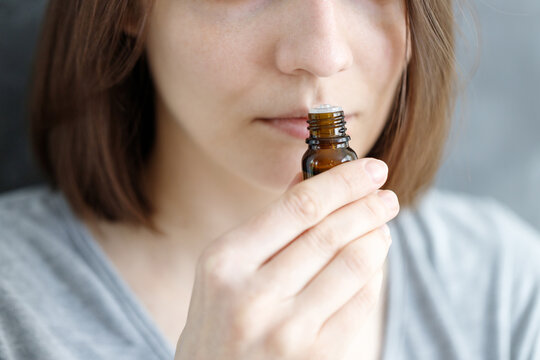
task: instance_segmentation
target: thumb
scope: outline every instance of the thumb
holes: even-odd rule
[[[303,174],[302,172],[298,172],[293,179],[289,184],[286,190],[287,191],[295,185],[300,182],[303,181]]]

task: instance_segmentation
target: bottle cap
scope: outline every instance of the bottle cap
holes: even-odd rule
[[[315,114],[324,113],[331,113],[336,112],[343,111],[342,107],[340,106],[335,106],[328,104],[323,104],[314,107],[309,110],[309,113],[317,113]]]

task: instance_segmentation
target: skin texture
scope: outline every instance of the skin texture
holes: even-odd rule
[[[282,133],[255,119],[273,117],[295,110],[325,103],[340,105],[348,113],[356,115],[346,124],[351,146],[361,158],[369,151],[383,128],[397,84],[406,63],[404,10],[400,0],[297,0],[279,1],[257,0],[157,0],[151,18],[146,50],[156,90],[157,143],[144,179],[155,208],[154,220],[164,233],[160,235],[126,224],[114,224],[88,219],[87,224],[126,281],[145,305],[171,343],[175,343],[183,328],[181,343],[185,352],[177,355],[177,359],[276,359],[261,339],[271,331],[270,321],[262,319],[257,328],[240,328],[262,336],[240,346],[237,339],[216,337],[216,328],[226,326],[238,314],[232,309],[250,308],[242,299],[259,284],[266,284],[279,269],[296,272],[295,266],[308,266],[314,257],[300,251],[288,261],[280,258],[284,265],[259,273],[253,269],[224,269],[232,264],[243,264],[251,260],[257,246],[244,248],[238,244],[265,244],[264,236],[281,240],[283,247],[297,236],[278,234],[285,221],[300,215],[281,205],[311,183],[310,191],[319,195],[344,179],[343,188],[353,187],[356,196],[325,210],[327,216],[349,202],[359,207],[355,216],[342,212],[336,218],[348,219],[351,233],[342,238],[349,241],[361,239],[381,242],[384,237],[377,229],[397,214],[397,209],[385,213],[380,198],[374,193],[383,183],[368,182],[369,176],[364,170],[366,159],[326,171],[327,182],[299,182],[300,160],[307,147],[305,141]],[[374,307],[382,282],[380,277],[387,248],[373,245],[364,247],[364,256],[381,260],[369,270],[361,271],[363,280],[355,284],[359,289],[369,283],[367,292],[349,314],[359,314],[358,322],[367,322],[365,329],[380,329],[381,309],[370,321],[367,315]],[[352,345],[353,339],[344,337],[337,322],[319,344],[318,353],[323,355],[323,348],[331,352],[328,358],[339,359],[336,349],[325,346],[333,342],[332,333]],[[284,305],[268,294],[266,306],[285,316],[305,303]],[[235,246],[237,257],[216,270],[209,255],[230,251]],[[375,358],[379,339],[372,339],[376,350],[366,350],[363,359]],[[217,353],[195,353],[210,343]],[[263,234],[253,220],[272,225]],[[307,354],[306,343],[298,339],[298,352]],[[308,228],[317,225],[297,219],[296,223]],[[291,352],[281,358],[302,359]],[[349,333],[360,334],[360,328],[349,327]],[[245,280],[233,285],[226,277]],[[267,260],[280,248],[266,252]],[[348,244],[342,242],[334,251]],[[355,222],[356,217],[368,220]]]
[[[405,62],[405,21],[401,2],[372,0],[346,1],[294,0],[290,1],[246,0],[239,1],[219,0],[157,0],[151,21],[147,48],[151,68],[158,92],[158,116],[175,122],[177,130],[168,132],[171,153],[186,152],[185,147],[195,147],[224,172],[242,186],[241,182],[249,183],[258,192],[281,193],[297,171],[299,160],[306,148],[304,141],[281,134],[253,119],[261,117],[274,117],[300,107],[308,107],[321,103],[339,104],[347,113],[359,114],[347,124],[351,147],[360,155],[367,153],[377,138],[385,122],[392,98]]]

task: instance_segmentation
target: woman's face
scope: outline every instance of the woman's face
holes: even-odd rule
[[[281,191],[300,169],[301,158],[307,147],[304,139],[279,130],[260,118],[277,118],[300,111],[306,116],[309,108],[324,103],[342,106],[346,114],[352,114],[347,123],[347,132],[351,137],[350,146],[362,157],[372,147],[384,125],[405,63],[405,20],[402,0],[156,0],[150,23],[147,52],[157,93],[158,115],[171,119],[179,125],[177,129],[187,136],[219,166],[260,187]]]

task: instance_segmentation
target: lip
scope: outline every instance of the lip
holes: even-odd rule
[[[307,123],[308,118],[305,116],[303,117],[275,118],[258,118],[256,119],[288,135],[296,138],[305,139],[309,137],[309,131],[307,128],[308,124]],[[347,122],[355,117],[356,113],[345,115],[345,121]]]

